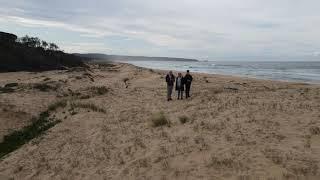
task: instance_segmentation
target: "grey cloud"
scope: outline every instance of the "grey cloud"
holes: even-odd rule
[[[303,1],[299,0],[248,0],[244,1],[224,0],[161,0],[119,0],[115,1],[95,0],[91,1],[83,0],[58,0],[54,1],[24,0],[9,1],[5,0],[0,0],[0,18],[9,20],[20,25],[36,27],[53,27],[79,33],[79,38],[100,38],[107,42],[107,37],[119,36],[130,39],[132,43],[138,41],[152,47],[145,49],[130,49],[122,52],[148,54],[153,47],[153,52],[163,56],[176,55],[180,56],[205,57],[258,57],[256,56],[275,58],[281,56],[290,57],[308,54],[313,57],[320,44],[318,33],[320,29],[320,13],[318,9],[320,1],[316,0]],[[98,47],[97,44],[91,44],[91,47]],[[77,44],[72,44],[73,50]],[[124,49],[127,42],[123,42]],[[100,44],[98,49],[103,49]]]

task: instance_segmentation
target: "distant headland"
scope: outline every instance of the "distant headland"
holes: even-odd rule
[[[156,57],[138,56],[133,56],[115,55],[111,55],[95,53],[89,53],[85,54],[75,53],[74,55],[78,56],[82,58],[100,61],[141,61],[182,61],[195,62],[199,60],[193,59],[182,58],[170,57]]]

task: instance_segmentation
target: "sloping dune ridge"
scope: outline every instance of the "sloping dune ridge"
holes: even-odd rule
[[[5,135],[32,123],[31,119],[47,109],[51,105],[56,103],[55,108],[50,108],[50,118],[60,120],[57,124],[38,137],[33,139],[16,150],[2,157],[0,161],[0,179],[175,179],[320,179],[320,86],[316,85],[259,80],[207,74],[193,74],[195,80],[192,89],[192,98],[187,100],[167,102],[164,78],[166,72],[141,68],[126,64],[115,63],[106,65],[91,65],[89,69],[76,68],[64,71],[50,71],[39,73],[21,72],[0,74],[0,86],[4,87],[7,83],[18,83],[9,85],[10,92],[0,91],[0,140],[3,140]],[[162,126],[154,126],[152,119],[162,111],[168,123]]]

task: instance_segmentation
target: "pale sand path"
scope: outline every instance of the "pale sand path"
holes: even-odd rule
[[[43,82],[44,77],[50,77],[52,81],[69,80],[58,91],[42,92],[35,90],[23,90],[10,94],[0,94],[0,104],[2,108],[8,104],[14,106],[8,113],[22,111],[31,116],[43,110],[69,88],[73,91],[86,92],[86,87],[97,86],[105,86],[111,89],[107,94],[77,101],[93,103],[106,110],[106,114],[76,108],[77,115],[70,115],[67,109],[58,109],[55,115],[63,121],[43,135],[10,154],[0,161],[0,174],[5,177],[13,177],[17,179],[234,179],[250,177],[280,178],[307,177],[318,179],[320,175],[320,132],[316,132],[320,125],[320,86],[258,80],[203,74],[194,74],[195,79],[192,89],[192,100],[166,102],[166,90],[163,71],[153,71],[124,64],[118,64],[114,67],[104,68],[92,68],[93,82],[84,76],[84,72],[71,72],[53,71],[36,74],[24,73],[0,73],[0,85],[22,78],[21,83],[32,83]],[[172,123],[170,127],[152,127],[150,119],[153,114],[162,110]],[[5,134],[8,128],[19,128],[29,122],[18,116],[13,124],[6,123],[12,118],[1,113],[0,118],[1,125],[8,125],[0,130]],[[178,118],[183,115],[189,117],[187,124],[181,124]],[[129,78],[127,89],[123,81],[124,78]],[[83,79],[76,79],[79,75]]]

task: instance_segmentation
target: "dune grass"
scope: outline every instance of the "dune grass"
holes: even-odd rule
[[[186,116],[181,116],[180,115],[179,120],[181,123],[182,124],[184,124],[188,122],[189,120],[190,119]]]
[[[153,116],[151,118],[153,127],[166,126],[164,125],[170,126],[170,122],[168,118],[164,115],[164,112],[160,112],[153,114]]]
[[[93,94],[98,95],[103,95],[109,92],[109,89],[107,87],[101,86],[93,86],[95,87],[91,87],[90,89]]]
[[[78,102],[76,103],[74,102],[70,104],[71,108],[71,109],[80,108],[92,110],[92,111],[97,112],[106,113],[106,110],[97,106],[97,105],[90,103],[82,103]]]
[[[0,93],[11,93],[15,91],[15,90],[9,87],[0,87]]]
[[[0,143],[0,158],[1,158],[7,154],[17,149],[31,140],[39,136],[49,129],[54,126],[61,121],[53,118],[50,118],[50,113],[57,110],[59,108],[64,108],[68,105],[68,101],[64,99],[56,102],[48,106],[47,110],[40,113],[38,117],[35,117],[31,119],[32,124],[29,125],[19,130],[14,131],[8,135],[4,136],[4,140]]]
[[[68,100],[60,100],[62,101],[58,101],[50,105],[49,104],[48,110],[50,111],[54,111],[58,109],[59,108],[65,108],[66,107],[68,102],[66,101]]]
[[[54,87],[44,83],[37,83],[33,85],[33,88],[43,92],[54,91],[58,89],[58,87]]]
[[[32,121],[33,123],[19,130],[17,130],[8,135],[4,136],[4,140],[0,144],[0,159],[6,155],[7,154],[17,149],[31,140],[39,136],[45,132],[47,130],[54,126],[58,123],[62,121],[51,118],[49,118],[50,116],[50,111],[48,110],[43,112],[36,118],[33,118]]]

